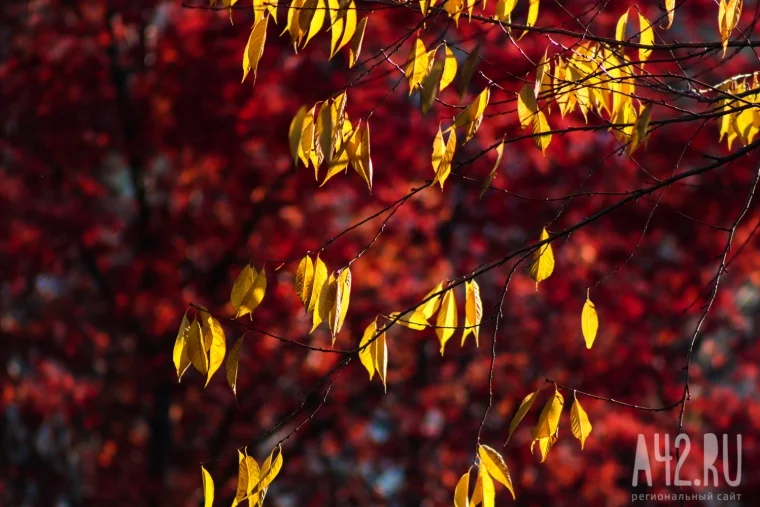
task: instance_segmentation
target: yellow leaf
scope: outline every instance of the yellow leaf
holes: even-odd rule
[[[344,30],[340,41],[335,50],[336,53],[338,51],[350,42],[353,37],[357,27],[357,13],[354,1],[352,0],[349,5],[344,14],[345,18]]]
[[[532,441],[530,449],[531,453],[533,452],[534,443],[538,442],[539,446],[539,450],[541,458],[541,464],[545,461],[551,448],[555,444],[559,437],[555,434],[550,437],[542,438]]]
[[[473,498],[471,502],[473,506],[477,505],[476,499],[479,499],[482,503],[483,507],[495,507],[495,488],[493,480],[484,466],[479,466],[478,478],[475,490],[473,494]]]
[[[357,28],[349,44],[349,68],[353,68],[358,61],[361,51],[365,31],[368,19],[368,17],[364,17],[358,24]]]
[[[335,277],[332,272],[327,280],[321,288],[313,314],[313,326],[310,332],[312,332],[323,322],[329,323],[329,318],[330,312],[334,305],[337,292],[337,286]]]
[[[598,327],[598,318],[594,303],[589,299],[587,298],[582,310],[582,332],[586,343],[587,349],[591,348],[596,338]]]
[[[255,84],[256,71],[263,52],[266,40],[266,34],[268,19],[267,15],[256,21],[253,27],[244,51],[243,64],[243,78],[241,82],[244,82],[251,69],[253,72],[253,79]]]
[[[639,12],[639,24],[641,33],[639,44],[650,46],[654,44],[654,31],[649,21]],[[639,59],[642,63],[646,61],[652,50],[644,48],[639,48]]]
[[[456,76],[458,66],[456,57],[453,52],[448,46],[444,46],[445,51],[445,55],[442,73],[440,81],[439,91],[442,91],[450,85],[454,80]]]
[[[464,0],[446,0],[443,6],[444,10],[448,13],[450,18],[454,19],[456,27],[458,27],[458,21],[464,6]]]
[[[510,423],[507,441],[508,442],[520,423],[532,406],[540,391],[540,388],[538,390],[526,396],[521,402],[517,412]]]
[[[304,33],[308,33],[302,47],[305,47],[308,43],[321,29],[323,27],[326,16],[326,5],[325,0],[306,0],[299,21],[301,21],[301,28]]]
[[[202,480],[204,500],[204,507],[212,507],[214,498],[214,484],[213,479],[207,470],[202,466]]]
[[[622,42],[626,40],[625,35],[627,25],[628,17],[628,8],[619,19],[616,26],[615,39]]]
[[[526,22],[526,26],[530,27],[534,26],[538,18],[539,8],[539,0],[530,0],[528,13]],[[525,36],[529,31],[525,30],[521,35],[518,40]]]
[[[307,254],[299,263],[296,273],[295,280],[295,289],[300,301],[305,305],[308,305],[314,278],[314,266],[310,257]]]
[[[253,0],[254,22],[259,21],[263,17],[264,13],[267,9],[266,4],[268,0]]]
[[[235,497],[233,501],[232,507],[234,507],[242,501],[248,496],[250,489],[250,474],[248,468],[248,462],[243,454],[238,450],[239,463],[238,478]]]
[[[675,0],[665,0],[665,9],[667,10],[668,20],[668,24],[663,29],[669,29],[672,25],[674,20]]]
[[[436,175],[436,178],[443,190],[444,184],[450,173],[456,149],[456,144],[457,140],[455,131],[450,131],[447,141],[443,160]]]
[[[515,500],[515,494],[511,478],[506,464],[502,456],[494,449],[488,446],[482,444],[478,446],[478,453],[482,464],[490,476],[495,480],[499,482],[507,488]]]
[[[301,137],[303,133],[303,127],[305,119],[307,115],[307,110],[306,106],[302,106],[297,112],[290,124],[289,131],[289,143],[292,156],[296,165],[299,157],[299,151],[301,151]]]
[[[481,46],[479,43],[472,52],[470,52],[462,66],[457,85],[457,89],[460,99],[465,93],[475,72],[480,56]]]
[[[422,300],[427,302],[420,305],[417,309],[419,311],[424,315],[426,319],[430,319],[435,313],[438,310],[440,302],[440,295],[435,296],[428,300],[432,295],[437,293],[441,291],[443,287],[443,281],[434,287]]]
[[[210,352],[207,380],[205,385],[207,386],[214,373],[217,371],[223,362],[226,351],[226,338],[221,324],[212,316],[208,315],[205,322],[206,326],[205,332],[207,337],[205,341],[210,341]]]
[[[536,78],[534,86],[534,95],[537,99],[539,97],[545,80],[546,72],[549,66],[547,58],[548,54],[548,48],[546,48],[545,52],[542,57],[539,61],[536,70]]]
[[[311,284],[308,297],[308,312],[311,312],[318,308],[317,306],[323,285],[324,285],[328,278],[328,271],[326,266],[319,256],[319,254],[314,262],[314,272],[312,284]]]
[[[466,473],[462,475],[456,486],[454,496],[454,507],[469,507],[469,478],[472,467],[470,467]]]
[[[458,322],[456,303],[453,289],[450,289],[444,293],[440,310],[438,313],[436,325],[437,325],[436,332],[441,345],[440,351],[442,356],[444,355],[444,350],[446,342],[450,339],[454,332]]]
[[[373,355],[375,372],[377,372],[383,383],[385,392],[387,392],[387,386],[386,382],[387,372],[388,355],[386,339],[386,334],[384,331],[378,338],[373,341],[371,346],[374,347]]]
[[[269,455],[261,466],[260,475],[261,477],[258,484],[254,486],[253,492],[259,492],[266,489],[273,481],[279,473],[283,464],[283,458],[281,445],[278,445]],[[277,451],[277,456],[274,458],[275,451]]]
[[[253,457],[245,455],[245,460],[249,475],[248,480],[247,496],[250,495],[254,488],[258,483],[261,477],[261,471],[257,463]],[[253,498],[249,496],[249,506]]]
[[[476,346],[479,346],[479,330],[482,317],[482,305],[479,286],[474,279],[465,283],[466,296],[465,313],[465,327],[462,338],[461,346],[463,346],[468,335],[473,334],[476,341]]]
[[[574,393],[574,402],[571,408],[571,430],[573,435],[580,441],[582,450],[583,449],[587,438],[592,430],[592,427],[588,418],[588,415],[582,407]]]
[[[632,132],[631,139],[628,150],[629,154],[632,154],[638,147],[642,141],[646,140],[647,136],[647,133],[651,117],[651,113],[652,103],[649,101],[643,109],[641,113],[636,120],[634,128]]]
[[[552,134],[545,134],[545,132],[549,132],[550,128],[543,112],[539,110],[533,118],[533,133],[535,134],[534,139],[536,146],[544,152],[548,147],[552,138]]]
[[[553,251],[550,243],[546,243],[537,249],[534,254],[534,258],[530,266],[530,274],[536,283],[536,287],[542,281],[548,278],[553,272],[555,262],[554,261]],[[549,237],[548,233],[544,227],[540,237],[540,241],[546,241]]]
[[[562,410],[564,403],[564,399],[559,391],[555,389],[555,392],[551,399],[547,401],[540,415],[538,423],[535,429],[534,439],[548,438],[555,434],[557,431]]]
[[[479,196],[480,199],[490,186],[494,179],[501,162],[503,156],[504,142],[503,140],[496,149],[497,158],[491,171],[488,176],[484,181]]]
[[[421,38],[417,38],[414,47],[410,53],[408,58],[408,62],[405,69],[405,74],[409,83],[410,96],[418,86],[419,87],[428,71],[429,67],[429,60],[427,50]]]
[[[249,263],[240,272],[233,285],[230,297],[230,301],[236,313],[238,313],[244,297],[252,286],[255,278],[255,274]]]
[[[355,153],[356,164],[352,164],[357,173],[362,177],[371,192],[372,188],[373,174],[373,168],[370,153],[370,133],[369,122],[367,122],[361,130],[357,130],[357,135],[360,136],[360,141]]]
[[[496,19],[502,22],[509,23],[511,20],[511,14],[517,4],[517,0],[498,0],[495,15]]]
[[[190,324],[187,318],[187,313],[185,313],[181,322],[173,350],[173,359],[179,382],[190,364],[190,360],[187,347],[187,340],[190,328]]]
[[[338,50],[338,46],[341,40],[345,25],[345,17],[346,19],[345,9],[341,9],[341,4],[344,2],[339,2],[339,0],[328,0],[329,12],[330,17],[331,35],[330,54],[329,59],[332,59]]]
[[[303,36],[303,32],[301,28],[301,23],[299,23],[299,17],[303,11],[302,9],[305,3],[305,0],[292,0],[288,12],[287,21],[286,26],[281,34],[281,35],[289,31],[295,49]]]
[[[437,181],[437,177],[441,164],[445,162],[445,145],[442,131],[439,124],[439,128],[433,143],[433,149],[431,158],[433,169],[435,174],[434,183]]]
[[[359,352],[359,358],[362,364],[369,373],[369,380],[371,381],[374,375],[375,369],[375,361],[374,357],[375,345],[375,341],[368,346],[366,346],[370,339],[374,337],[377,330],[376,321],[375,319],[366,328],[362,337],[359,348],[366,347]]]
[[[204,339],[200,324],[199,324],[195,318],[190,325],[190,328],[186,338],[188,355],[192,364],[202,375],[206,375],[208,372],[208,357],[206,353]]]
[[[533,87],[526,83],[521,89],[518,95],[517,110],[521,127],[524,129],[531,125],[534,115],[538,112],[538,108]]]
[[[395,312],[390,314],[391,321],[397,317],[398,317],[397,323],[401,325],[417,331],[423,330],[429,326],[429,325],[425,316],[420,310],[413,310],[401,315],[400,312]]]
[[[256,273],[252,284],[242,299],[241,303],[235,318],[238,318],[251,313],[257,308],[263,299],[266,291],[267,282],[266,281],[266,274],[263,266],[260,272]]]
[[[450,129],[454,129],[465,126],[470,126],[467,131],[464,143],[468,142],[477,130],[482,119],[483,114],[490,98],[490,88],[486,87],[464,110],[457,115]]]
[[[237,379],[240,355],[244,337],[240,337],[233,345],[227,358],[226,365],[226,371],[227,381],[236,397]]]
[[[335,126],[332,121],[331,109],[328,102],[324,102],[321,107],[317,117],[316,134],[318,143],[324,159],[328,165],[331,162],[333,153],[333,130]],[[318,179],[318,171],[315,171],[315,179]]]
[[[303,121],[300,139],[300,146],[298,149],[298,155],[305,167],[308,167],[314,141],[315,127],[315,114],[316,106],[314,106],[306,114]]]
[[[333,345],[337,335],[342,328],[350,301],[350,297],[352,278],[350,269],[347,266],[336,279],[336,296],[333,308],[330,313],[330,317],[329,326],[332,332]]]

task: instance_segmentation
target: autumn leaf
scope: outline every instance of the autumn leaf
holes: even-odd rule
[[[238,479],[235,497],[231,506],[234,507],[244,500],[248,496],[250,489],[249,478],[250,480],[250,474],[248,468],[248,463],[245,458],[246,456],[238,450],[238,462],[239,460]]]
[[[380,336],[373,341],[371,345],[374,349],[373,353],[372,353],[374,361],[374,368],[383,382],[385,392],[387,392],[387,382],[386,384],[387,373],[388,355],[386,339],[386,334],[384,331]]]
[[[486,87],[466,108],[455,117],[453,125],[447,130],[451,130],[462,127],[466,127],[466,134],[464,144],[470,140],[477,130],[482,120],[482,117],[490,99],[490,88]]]
[[[306,0],[304,7],[300,16],[299,21],[302,20],[301,29],[304,33],[308,33],[305,39],[302,47],[305,47],[308,43],[323,27],[326,16],[326,4],[325,0]]]
[[[297,165],[299,157],[299,151],[301,147],[301,138],[303,131],[304,122],[307,115],[308,110],[305,105],[299,109],[291,122],[289,129],[289,143],[292,156],[296,165]]]
[[[532,440],[530,450],[533,454],[534,444],[538,443],[538,448],[540,456],[540,462],[543,463],[546,459],[550,450],[559,438],[556,433],[549,437]]]
[[[540,282],[547,279],[553,272],[555,263],[551,244],[547,242],[547,243],[537,248],[534,254],[534,258],[529,268],[530,274],[536,283],[536,288]],[[543,242],[550,238],[545,228],[543,228],[539,241]]]
[[[178,383],[180,382],[182,377],[190,365],[190,359],[188,354],[187,341],[190,328],[190,324],[187,318],[187,311],[183,317],[176,339],[173,352],[173,360],[178,378]]]
[[[368,17],[364,17],[359,22],[356,30],[349,44],[349,68],[353,68],[357,62],[360,55],[366,27],[368,19]]]
[[[555,392],[551,399],[547,401],[540,415],[538,423],[535,429],[534,439],[548,438],[556,433],[559,423],[560,417],[564,403],[564,399],[559,391],[555,389]]]
[[[582,309],[582,331],[587,348],[590,349],[594,342],[597,334],[598,326],[598,316],[593,302],[588,297]]]
[[[417,38],[414,48],[411,51],[408,58],[408,62],[405,69],[405,74],[409,84],[409,92],[410,96],[414,92],[416,88],[420,86],[429,69],[429,62],[427,50],[421,38]]]
[[[323,286],[328,278],[328,272],[327,267],[321,259],[318,254],[314,262],[314,274],[312,283],[310,287],[308,301],[308,312],[312,312],[316,309]]]
[[[479,61],[482,46],[479,43],[468,55],[463,64],[459,75],[459,79],[457,83],[457,90],[460,98],[465,94],[473,77]]]
[[[310,332],[311,333],[323,322],[329,323],[329,318],[330,312],[334,307],[337,294],[337,285],[334,273],[331,273],[329,277],[322,286],[318,296],[315,308],[313,314],[313,326]],[[316,285],[314,289],[316,291]]]
[[[253,71],[253,78],[255,84],[256,73],[259,62],[262,56],[266,40],[266,33],[269,16],[264,16],[255,22],[251,32],[244,52],[243,63],[243,77],[241,82],[244,82],[248,74]]]
[[[230,301],[237,315],[239,312],[243,299],[252,286],[256,275],[249,263],[241,270],[233,285],[230,296]]]
[[[508,443],[518,426],[532,406],[540,391],[539,389],[524,398],[520,404],[518,410],[510,422],[509,431],[507,440],[504,444]]]
[[[515,500],[515,494],[511,478],[506,464],[502,456],[494,449],[488,446],[482,444],[478,446],[478,453],[482,464],[490,476],[495,480],[499,482],[507,488]]]
[[[479,346],[479,330],[483,312],[479,286],[474,279],[465,283],[466,298],[465,309],[465,327],[463,331],[461,346],[463,346],[468,335],[473,333],[476,343],[476,347]]]
[[[260,271],[254,274],[253,282],[246,292],[242,299],[235,318],[239,318],[245,315],[250,315],[259,305],[263,299],[266,291],[267,283],[265,270],[263,267]]]
[[[417,331],[423,330],[429,326],[429,325],[425,316],[420,310],[413,310],[407,312],[402,315],[398,312],[391,313],[389,317],[392,320],[398,318],[397,323],[401,325]]]
[[[209,366],[209,360],[206,352],[203,333],[202,334],[201,326],[195,318],[190,326],[187,336],[187,349],[188,355],[193,366],[203,375],[207,375]]]
[[[227,357],[226,366],[226,376],[233,393],[235,397],[237,393],[237,381],[239,362],[240,355],[244,337],[242,335],[233,345]]]
[[[260,468],[260,479],[257,485],[254,485],[253,489],[253,493],[260,492],[268,488],[279,473],[283,465],[283,457],[281,445],[279,445],[273,449]],[[277,453],[275,458],[275,452]]]
[[[523,129],[527,128],[532,123],[534,115],[538,112],[538,108],[535,95],[534,88],[526,83],[521,89],[518,94],[517,109],[520,124]]]
[[[496,151],[497,157],[492,169],[487,178],[483,182],[479,198],[481,198],[489,188],[495,177],[503,156],[504,144],[504,140],[497,146]]]
[[[446,343],[454,333],[457,323],[457,311],[454,293],[453,289],[449,289],[444,293],[436,324],[437,325],[436,332],[441,346],[440,350],[442,357],[444,354],[444,350]]]
[[[369,380],[371,381],[375,372],[375,342],[372,342],[368,347],[369,340],[374,337],[377,329],[376,318],[368,325],[363,334],[359,348],[364,350],[359,351],[359,358],[362,364],[369,373]]]
[[[458,66],[456,57],[452,50],[446,45],[444,45],[444,62],[440,78],[439,91],[443,91],[446,88],[454,81],[457,73]]]
[[[350,269],[347,266],[336,279],[336,295],[334,305],[330,313],[330,328],[332,332],[332,339],[333,346],[337,335],[340,331],[343,325],[350,301],[352,278]]]
[[[295,289],[300,301],[306,306],[308,306],[312,285],[314,281],[314,264],[309,256],[307,254],[299,263],[296,271],[295,282]]]
[[[574,402],[571,408],[571,431],[574,437],[580,441],[582,450],[584,448],[585,442],[591,431],[592,427],[588,418],[587,414],[580,404],[574,391]]]
[[[511,22],[511,14],[517,4],[517,0],[498,0],[496,8],[495,16],[497,20],[507,23]]]
[[[462,475],[457,484],[455,489],[454,498],[454,507],[469,507],[469,478],[472,467],[470,467],[466,473]]]
[[[220,323],[213,316],[208,315],[205,322],[206,326],[204,332],[210,339],[209,361],[207,378],[205,386],[207,386],[213,375],[219,368],[223,362],[226,351],[226,340],[225,335]]]
[[[638,13],[640,28],[640,38],[639,43],[642,45],[650,46],[654,44],[654,31],[649,21],[640,12]],[[643,48],[639,48],[639,58],[642,66],[652,52],[652,49]]]
[[[544,114],[542,111],[538,111],[533,117],[532,123],[535,143],[538,148],[541,149],[544,154],[552,139],[552,135],[548,132],[551,130]]]
[[[483,507],[495,507],[495,488],[493,480],[484,466],[480,466],[474,492],[470,503],[473,507],[479,505],[477,504],[482,503]]]
[[[214,498],[214,484],[213,479],[207,470],[201,465],[202,471],[202,483],[203,487],[204,507],[212,507]]]
[[[670,29],[673,23],[674,19],[675,4],[675,0],[664,0],[665,6],[667,13],[668,19],[668,25],[662,28],[666,29]]]

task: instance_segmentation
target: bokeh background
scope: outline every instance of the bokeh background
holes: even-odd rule
[[[0,7],[0,424],[0,504],[4,506],[196,506],[202,497],[200,463],[208,460],[221,504],[233,499],[239,445],[261,461],[277,441],[317,407],[315,402],[269,439],[259,437],[301,401],[302,393],[333,366],[335,357],[290,346],[260,335],[248,334],[242,354],[237,404],[221,373],[204,390],[201,376],[191,372],[178,385],[170,354],[182,315],[191,301],[230,315],[229,288],[247,261],[266,268],[270,287],[253,323],[273,333],[323,346],[330,344],[324,329],[307,336],[310,325],[291,286],[296,263],[264,262],[298,257],[431,178],[430,149],[438,121],[454,114],[442,104],[424,118],[404,82],[385,99],[400,75],[386,62],[349,91],[348,115],[358,119],[376,107],[371,121],[375,180],[371,194],[357,174],[340,175],[320,189],[311,170],[293,167],[287,144],[287,128],[298,107],[325,99],[369,67],[362,64],[349,71],[344,53],[328,61],[329,35],[321,34],[296,55],[282,31],[285,12],[271,28],[256,84],[240,84],[242,55],[252,20],[248,4],[232,12],[203,10],[204,1],[9,0]],[[758,159],[755,151],[724,168],[667,188],[653,213],[659,193],[622,208],[555,245],[556,271],[538,290],[522,266],[511,283],[497,345],[493,403],[482,441],[500,449],[518,402],[547,378],[598,395],[656,408],[681,398],[686,350],[726,242],[726,231],[745,201]],[[378,242],[353,266],[353,302],[336,347],[354,348],[371,317],[411,306],[443,279],[459,276],[536,238],[544,225],[559,231],[619,199],[605,194],[548,201],[577,191],[629,191],[729,152],[718,139],[717,122],[698,121],[660,128],[634,162],[613,154],[617,144],[610,132],[556,134],[545,158],[530,140],[508,145],[495,184],[513,193],[492,191],[479,201],[480,180],[494,164],[492,153],[461,169],[476,182],[452,176],[443,192],[434,187],[412,198],[389,222]],[[394,328],[389,337],[388,394],[355,362],[344,372],[316,417],[284,444],[285,466],[266,499],[272,506],[450,506],[456,481],[472,463],[478,425],[487,401],[492,326],[482,330],[480,347],[459,347],[457,334],[441,359],[435,333]],[[684,429],[694,438],[681,477],[701,477],[701,434],[743,434],[741,486],[693,490],[742,493],[742,505],[754,505],[759,486],[757,429],[760,424],[758,324],[760,305],[759,207],[754,203],[737,230],[730,266],[696,348]],[[529,452],[530,430],[540,408],[536,406],[504,452],[517,489],[517,505],[628,505],[632,493],[666,492],[663,464],[652,459],[654,487],[630,487],[638,436],[677,432],[677,409],[653,414],[581,397],[594,428],[583,452],[570,434],[568,410],[562,418],[559,441],[543,465]],[[432,40],[439,35],[466,52],[483,43],[482,71],[508,91],[495,92],[480,131],[459,155],[464,161],[502,136],[520,133],[512,97],[534,69],[498,27],[460,20],[459,30],[440,16],[423,33]],[[675,86],[686,86],[666,73],[684,72],[710,84],[757,68],[758,56],[749,49],[685,60],[680,69],[668,62],[650,64]],[[631,2],[584,2],[543,2],[539,25],[580,29],[569,13],[593,19],[592,33],[612,37],[616,20]],[[373,56],[414,27],[420,15],[381,3],[358,2],[370,17],[362,55]],[[684,1],[666,40],[718,40],[716,4],[706,0]],[[322,256],[332,270],[339,268],[371,240],[381,223],[375,220],[334,242]],[[592,350],[586,350],[580,331],[580,312],[589,285],[601,319],[600,333]],[[497,303],[508,266],[479,278],[488,319]],[[519,42],[536,62],[548,44],[572,44],[571,38],[530,34]],[[467,103],[486,83],[477,75],[461,102],[452,89],[442,95],[445,103]],[[752,40],[758,3],[747,0],[741,29]],[[648,91],[641,92],[693,112],[705,105]],[[549,122],[556,128],[583,123],[578,111],[562,119],[554,110]],[[651,20],[663,15],[656,2],[638,2]],[[244,330],[225,324],[229,345]],[[412,38],[391,58],[402,65]],[[654,106],[654,119],[675,115],[669,108]],[[499,487],[497,505],[513,502]],[[514,19],[524,19],[527,6],[521,1]]]

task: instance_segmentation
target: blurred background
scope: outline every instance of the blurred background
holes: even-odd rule
[[[178,385],[171,354],[179,323],[190,302],[230,316],[229,291],[240,269],[249,261],[268,272],[268,291],[252,319],[257,328],[319,346],[330,346],[325,328],[313,333],[292,287],[296,263],[270,262],[299,257],[433,177],[429,153],[438,123],[457,112],[441,103],[423,117],[405,82],[386,98],[401,76],[386,62],[347,93],[350,118],[371,117],[375,181],[371,194],[357,174],[338,175],[321,189],[308,168],[294,168],[287,142],[288,125],[298,108],[322,100],[348,84],[374,62],[348,70],[346,53],[329,60],[329,34],[321,34],[295,55],[287,37],[277,38],[284,27],[284,9],[270,31],[256,82],[240,83],[242,56],[252,21],[249,3],[231,12],[206,10],[204,1],[10,0],[0,8],[0,376],[0,506],[196,506],[202,498],[200,464],[208,460],[221,504],[233,498],[239,445],[261,462],[274,444],[317,408],[315,400],[271,438],[260,437],[301,402],[303,393],[334,365],[335,358],[248,333],[242,352],[237,404],[221,373],[204,389],[204,379],[190,371]],[[539,289],[520,266],[505,300],[505,316],[497,341],[493,406],[483,431],[483,442],[501,450],[512,414],[523,397],[550,379],[598,395],[655,408],[681,398],[686,351],[725,245],[726,231],[744,204],[758,159],[755,152],[722,169],[690,179],[624,207],[555,244],[556,270]],[[335,347],[354,349],[371,318],[415,304],[441,280],[460,276],[537,238],[542,226],[558,232],[620,199],[606,194],[547,201],[578,191],[630,191],[726,154],[715,120],[659,128],[635,162],[614,154],[617,144],[610,132],[556,134],[545,158],[530,140],[508,145],[495,184],[511,193],[491,191],[479,201],[480,182],[495,161],[492,153],[461,169],[472,181],[452,176],[445,187],[422,191],[399,210],[372,248],[353,265],[352,306]],[[285,465],[266,498],[272,506],[451,506],[455,483],[473,462],[478,427],[487,403],[492,324],[481,330],[479,349],[455,335],[442,359],[435,332],[394,328],[389,335],[388,394],[355,362],[342,374],[317,416],[284,444]],[[693,439],[681,478],[702,477],[702,433],[742,435],[742,484],[686,491],[743,494],[740,505],[754,505],[760,483],[758,463],[760,259],[757,236],[760,208],[754,203],[737,230],[729,269],[697,343],[684,429]],[[638,436],[677,432],[677,411],[644,412],[581,397],[594,429],[583,451],[570,434],[568,410],[562,417],[559,441],[543,464],[530,453],[530,433],[549,388],[504,450],[520,505],[628,505],[632,493],[666,492],[663,464],[652,457],[654,487],[630,486]],[[464,52],[483,44],[480,69],[509,92],[495,92],[479,132],[457,155],[464,161],[501,137],[520,133],[511,97],[535,71],[498,27],[460,19],[458,30],[442,16],[424,32],[431,40],[440,35]],[[597,35],[613,37],[616,20],[630,3],[585,1],[542,4],[539,25],[579,29],[569,14],[582,14]],[[757,57],[750,49],[671,63],[647,64],[667,77],[683,72],[711,84],[757,68]],[[362,61],[408,33],[420,15],[380,3],[358,2],[369,17]],[[681,5],[667,40],[719,40],[714,2],[696,0]],[[374,220],[334,242],[322,256],[331,270],[340,268],[373,238],[382,222]],[[586,350],[579,323],[587,286],[600,314],[600,331],[593,349]],[[487,319],[498,302],[509,264],[479,278]],[[552,42],[572,44],[572,38],[529,34],[518,44],[535,62]],[[453,89],[441,95],[445,103],[468,104],[487,82],[477,75],[461,102]],[[552,110],[553,128],[584,124],[578,111],[562,118]],[[757,2],[746,1],[747,38],[755,27]],[[663,15],[656,1],[639,4],[651,20]],[[705,107],[687,98],[666,99],[689,111]],[[244,331],[224,323],[229,346]],[[391,59],[403,65],[413,37]],[[655,120],[675,114],[654,105]],[[524,19],[528,3],[520,2],[514,19]],[[513,502],[498,486],[497,505]],[[462,318],[464,293],[456,289]]]

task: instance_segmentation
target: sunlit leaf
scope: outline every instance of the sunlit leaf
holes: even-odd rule
[[[230,296],[230,301],[237,315],[238,314],[243,300],[246,294],[252,287],[256,274],[249,264],[244,267],[241,270],[233,285]]]
[[[209,361],[206,385],[207,386],[213,375],[219,368],[223,362],[226,351],[226,338],[221,324],[213,316],[207,315],[205,322],[205,329],[206,337],[210,336],[210,340]]]
[[[253,70],[253,79],[255,84],[256,73],[259,62],[262,56],[266,40],[266,33],[269,16],[263,16],[254,24],[245,49],[243,59],[243,77],[241,82],[244,82],[248,74]]]
[[[308,111],[307,107],[304,105],[299,109],[291,122],[289,129],[289,143],[292,156],[296,165],[297,165],[299,157],[299,151],[301,147],[301,138],[303,131],[304,122]]]
[[[173,359],[179,382],[190,364],[190,360],[187,345],[187,341],[190,329],[190,323],[187,317],[187,313],[185,313],[181,322],[176,339],[173,351]]]
[[[334,307],[337,294],[337,285],[334,273],[331,273],[321,288],[313,314],[313,325],[310,332],[312,332],[323,322],[329,323],[329,318],[330,312]],[[314,289],[316,291],[316,285]]]
[[[374,342],[359,352],[359,358],[362,364],[369,373],[369,380],[371,381],[375,372],[375,358],[374,356],[375,346]],[[376,319],[368,325],[363,334],[359,348],[365,347],[366,344],[374,337],[377,330]]]
[[[479,198],[481,198],[489,188],[495,177],[503,156],[504,144],[504,140],[497,146],[496,151],[497,157],[495,162],[491,171],[487,177],[483,182]]]
[[[356,30],[351,39],[349,46],[349,68],[353,68],[358,61],[361,51],[365,31],[368,19],[368,17],[364,17],[359,22]]]
[[[410,96],[422,82],[429,69],[429,60],[427,50],[422,39],[418,38],[415,43],[414,47],[410,53],[408,58],[408,62],[405,69],[405,74],[409,83]]]
[[[470,467],[466,473],[462,475],[457,484],[455,489],[454,498],[454,507],[470,507],[469,498],[469,478],[472,467]]]
[[[250,314],[259,306],[265,295],[267,285],[266,274],[263,267],[259,272],[255,272],[253,282],[248,290],[243,297],[235,319]]]
[[[476,342],[476,346],[479,346],[479,331],[483,313],[482,302],[480,296],[480,289],[478,284],[474,279],[465,283],[466,296],[465,311],[465,328],[463,331],[461,346],[463,346],[468,335],[473,334]]]
[[[650,46],[654,44],[654,31],[649,21],[640,12],[638,13],[641,34],[640,34],[639,44]],[[643,48],[639,48],[639,59],[642,63],[647,60],[652,51],[651,49]]]
[[[480,58],[481,44],[478,44],[473,50],[473,51],[469,53],[462,66],[459,75],[459,79],[457,82],[457,90],[460,98],[465,94],[473,77]]]
[[[205,347],[204,338],[200,324],[195,318],[190,326],[187,336],[187,349],[190,360],[194,367],[204,376],[208,373],[209,361]]]
[[[540,391],[540,388],[534,392],[526,396],[522,401],[516,413],[510,423],[508,436],[506,442],[508,442],[525,416],[532,406]]]
[[[202,483],[203,487],[204,507],[212,507],[214,498],[214,484],[213,479],[207,470],[202,466]]]
[[[330,314],[330,327],[332,334],[332,343],[334,344],[337,334],[341,331],[350,302],[351,287],[352,281],[352,277],[350,269],[347,266],[336,279],[336,295],[334,304]]]
[[[664,0],[665,8],[667,12],[668,20],[668,24],[663,29],[668,29],[672,26],[674,19],[675,6],[676,0]]]
[[[596,337],[599,323],[598,322],[598,316],[593,302],[587,298],[582,310],[582,332],[588,350],[592,347]]]
[[[496,19],[502,22],[507,23],[511,22],[511,14],[517,4],[517,0],[498,0],[495,15]]]
[[[442,290],[443,286],[443,281],[434,287],[422,300],[423,301],[427,300],[426,302],[420,305],[417,309],[419,311],[429,320],[435,313],[439,309],[440,301],[440,295],[431,298],[432,295],[438,293]]]
[[[241,336],[233,345],[227,357],[226,364],[226,373],[227,381],[236,397],[237,392],[237,380],[240,355],[244,337]]]
[[[488,473],[492,478],[506,487],[515,499],[515,495],[511,477],[503,457],[494,449],[488,446],[482,444],[478,446],[478,453],[482,463]]]
[[[454,80],[456,76],[458,66],[456,57],[453,52],[448,46],[444,46],[445,57],[441,76],[439,90],[442,91],[450,85]]]
[[[300,301],[305,305],[308,305],[312,286],[314,279],[314,266],[311,258],[307,254],[299,263],[296,271],[295,280],[295,289]]]
[[[559,423],[560,417],[564,403],[564,399],[558,389],[545,405],[540,415],[538,423],[535,429],[534,439],[549,438],[556,433]]]
[[[529,271],[531,276],[536,283],[536,288],[540,282],[547,279],[553,272],[555,263],[551,244],[547,242],[535,251],[533,260],[530,265]],[[543,227],[539,241],[543,242],[549,239],[548,231]]]
[[[458,324],[457,308],[453,289],[448,289],[443,296],[440,309],[438,313],[436,324],[436,332],[440,342],[440,350],[442,357],[444,354],[444,350],[446,343],[452,336]]]
[[[414,330],[423,330],[429,326],[429,325],[425,316],[420,310],[412,310],[402,315],[398,312],[391,313],[390,318],[394,319],[398,317],[397,323]]]
[[[535,95],[534,88],[530,86],[527,82],[521,89],[518,95],[517,108],[518,116],[520,124],[523,129],[527,128],[532,123],[534,115],[538,112],[538,108]]]
[[[385,392],[387,392],[387,373],[388,355],[386,339],[386,333],[384,332],[371,343],[374,348],[373,354],[374,360],[374,367],[376,372],[377,372],[383,383]]]
[[[587,414],[580,404],[574,393],[574,402],[571,408],[571,428],[572,434],[581,442],[581,449],[583,449],[587,438],[592,430],[592,428]]]
[[[318,254],[314,262],[314,272],[313,281],[309,290],[308,303],[308,311],[311,312],[316,309],[323,286],[328,278],[328,269],[324,262],[320,258]]]

